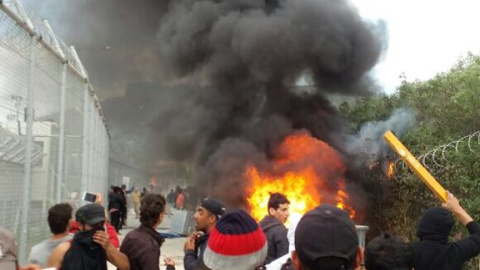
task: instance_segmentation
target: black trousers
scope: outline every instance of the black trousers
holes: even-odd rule
[[[121,208],[121,225],[126,225],[127,215],[127,207],[125,206]]]
[[[112,224],[116,231],[118,233],[121,227],[120,217],[121,213],[118,211],[114,211],[116,212],[111,212],[110,215],[111,224]]]

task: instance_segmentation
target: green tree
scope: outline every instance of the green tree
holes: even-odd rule
[[[340,110],[349,125],[351,132],[356,132],[367,122],[385,120],[396,108],[409,108],[415,112],[418,122],[418,126],[400,139],[414,155],[418,156],[438,147],[480,130],[480,56],[469,54],[462,58],[448,72],[442,73],[427,81],[403,82],[392,95],[378,94],[369,98],[360,98],[353,104],[345,103],[340,106]],[[371,198],[370,220],[381,230],[389,230],[411,240],[415,239],[415,228],[420,215],[429,207],[440,203],[419,179],[407,169],[398,170],[393,180],[388,180],[381,174],[367,173],[368,179],[365,183],[366,188],[376,187],[379,192],[373,193],[376,198]],[[432,172],[439,182],[458,197],[466,209],[477,221],[480,217],[480,199],[477,195],[480,187],[480,142],[477,138],[469,143],[467,139],[462,140],[456,147],[449,147],[441,154],[437,154],[440,165],[430,164]],[[473,269],[471,264],[465,269]]]

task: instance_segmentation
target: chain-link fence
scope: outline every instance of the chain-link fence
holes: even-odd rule
[[[76,208],[80,203],[80,197],[85,191],[106,193],[109,145],[109,136],[99,103],[90,84],[86,73],[73,47],[68,47],[56,37],[46,21],[40,20],[19,4],[17,0],[0,0],[0,226],[15,232],[19,244],[20,262],[24,263],[32,245],[44,240],[50,234],[47,222],[48,209],[55,203],[69,201]]]

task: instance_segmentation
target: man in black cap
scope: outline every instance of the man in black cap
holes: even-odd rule
[[[298,223],[295,233],[295,251],[292,251],[292,261],[296,270],[350,270],[354,269],[360,265],[363,257],[360,247],[355,225],[347,212],[332,205],[323,204],[306,213]]]
[[[206,248],[209,236],[216,223],[224,213],[226,208],[219,200],[212,198],[206,198],[199,205],[194,215],[196,231],[189,236],[185,244],[184,249],[185,254],[184,259],[184,264],[185,270],[199,270],[210,269],[203,263],[203,255]]]
[[[471,217],[460,205],[455,196],[448,192],[446,202],[442,204],[443,208],[438,207],[434,207],[427,210],[420,220],[417,229],[417,235],[420,240],[409,244],[413,248],[414,258],[413,268],[417,270],[433,269],[438,270],[446,269],[451,270],[461,270],[465,262],[476,256],[480,253],[480,224]],[[455,222],[453,215],[466,227],[470,235],[464,239],[452,243],[448,243],[448,238]]]
[[[81,207],[77,211],[75,216],[79,227],[79,231],[75,235],[72,241],[68,241],[61,244],[53,251],[49,258],[47,265],[58,269],[67,270],[107,270],[107,260],[121,270],[130,270],[130,265],[127,257],[110,244],[109,236],[105,231],[104,227],[105,219],[105,210],[100,204],[92,203]]]

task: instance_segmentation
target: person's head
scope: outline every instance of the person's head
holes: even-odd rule
[[[448,242],[448,237],[454,225],[455,221],[451,212],[444,208],[436,207],[432,207],[426,211],[419,221],[417,228],[417,235],[420,240],[429,240],[443,242]]]
[[[211,233],[203,257],[205,265],[210,269],[215,270],[224,270],[228,269],[243,270],[253,270],[262,265],[267,255],[267,243],[265,235],[254,219],[245,212],[241,210],[236,210],[224,214],[216,224]]]
[[[411,270],[412,266],[413,252],[401,238],[392,235],[388,233],[384,233],[370,241],[366,247],[365,252],[365,266],[367,270]]]
[[[206,233],[209,233],[216,223],[224,213],[226,208],[219,200],[212,198],[206,198],[201,202],[196,211],[194,215],[195,225],[197,231],[202,231]]]
[[[76,213],[75,216],[76,221],[78,222],[79,230],[83,231],[96,230],[103,230],[105,221],[105,211],[104,207],[98,204],[94,203],[90,203],[79,208]]]
[[[295,251],[292,252],[292,261],[296,270],[336,270],[340,269],[349,270],[353,269],[361,263],[362,253],[358,252],[360,248],[355,225],[347,212],[332,205],[323,204],[308,212],[302,217],[297,226],[295,233]]]
[[[0,269],[5,270],[17,270],[17,253],[18,251],[14,235],[11,231],[1,228],[0,229]]]
[[[149,193],[144,196],[141,201],[140,210],[140,220],[141,224],[145,226],[154,228],[159,225],[162,221],[164,216],[166,200],[163,196],[159,194]]]
[[[283,194],[279,193],[273,193],[270,197],[268,203],[268,211],[269,215],[273,216],[279,221],[282,223],[286,222],[289,216],[289,206],[290,202],[289,201]]]
[[[48,214],[48,218],[47,218],[51,233],[55,235],[64,233],[68,232],[69,228],[70,220],[72,219],[72,215],[73,209],[69,204],[65,203],[61,203],[53,206],[49,209]]]

